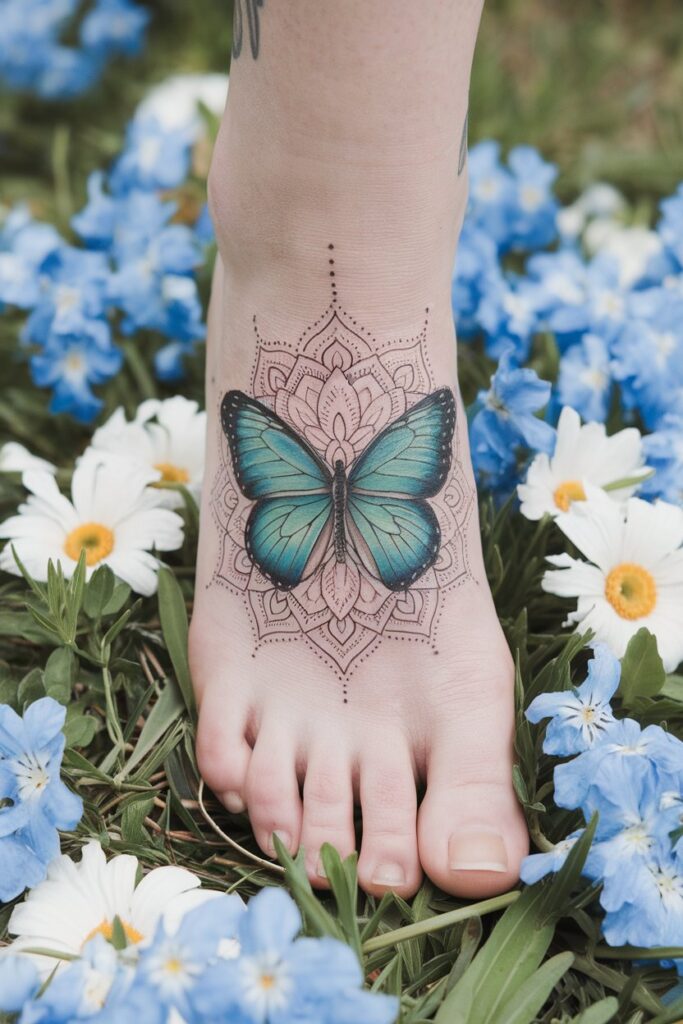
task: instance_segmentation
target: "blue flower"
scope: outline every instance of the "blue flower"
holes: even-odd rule
[[[4,955],[0,959],[0,1013],[15,1013],[20,1011],[33,997],[40,987],[40,981],[36,967],[27,956]]]
[[[526,885],[532,885],[548,875],[557,872],[563,867],[572,848],[583,833],[583,828],[572,833],[563,840],[553,845],[552,849],[543,853],[531,854],[525,857],[520,868],[520,878]]]
[[[659,842],[647,858],[643,859],[632,873],[629,897],[615,910],[608,912],[603,923],[603,932],[608,943],[615,945],[631,944],[647,947],[667,945],[680,945],[683,935],[683,866],[671,855],[669,842]]]
[[[539,253],[531,256],[526,265],[527,275],[541,287],[544,298],[542,314],[546,328],[556,335],[559,346],[563,349],[578,341],[589,325],[587,312],[588,274],[587,266],[577,253],[569,250],[561,250],[553,253]]]
[[[148,988],[154,991],[158,1000],[167,1007],[174,1006],[185,1018],[191,1015],[190,998],[193,987],[209,965],[217,961],[220,942],[235,939],[241,917],[245,912],[244,904],[238,896],[223,896],[206,901],[186,914],[175,933],[169,934],[162,920],[159,925],[152,944],[142,950],[138,976]]]
[[[140,50],[144,42],[144,32],[150,17],[149,11],[136,5],[128,0],[97,0],[96,4],[84,17],[80,30],[80,37],[83,44],[87,49],[105,56],[118,51],[128,55],[136,55]]]
[[[585,421],[605,422],[608,413],[612,391],[609,350],[607,344],[603,338],[595,334],[586,334],[578,345],[573,345],[562,355],[557,385],[557,392],[560,404],[573,407]]]
[[[46,864],[60,851],[57,829],[73,829],[82,816],[82,800],[69,791],[60,778],[60,768],[64,747],[63,727],[66,710],[51,698],[45,697],[31,704],[22,718],[7,705],[0,705],[0,801],[9,802],[0,808],[0,859],[3,869],[0,873],[0,900],[7,901],[14,898],[28,885],[36,884],[44,876]],[[23,845],[24,859],[19,856]]]
[[[589,663],[586,680],[579,686],[567,691],[541,694],[533,700],[526,712],[526,716],[533,724],[550,716],[542,748],[547,755],[566,756],[579,753],[592,747],[604,734],[606,727],[614,721],[610,701],[619,684],[621,668],[618,660],[605,644],[595,646],[594,656]]]
[[[655,474],[644,482],[641,488],[641,496],[649,498],[661,498],[672,504],[679,505],[683,504],[683,413],[672,412],[664,415],[659,422],[655,432],[643,438],[643,448],[647,463],[655,470]]]
[[[476,225],[471,219],[467,218],[464,223],[457,250],[456,265],[452,282],[452,303],[459,341],[470,338],[481,328],[479,317],[479,308],[482,300],[505,287],[505,281],[498,261],[497,247],[486,231]]]
[[[88,202],[84,208],[72,218],[71,223],[73,228],[82,239],[92,248],[102,249],[107,248],[112,244],[117,226],[120,206],[114,198],[104,191],[105,175],[100,171],[95,171],[89,175],[87,186]]]
[[[106,317],[106,308],[109,273],[107,262],[103,254],[86,251],[68,246],[63,246],[50,254],[44,261],[41,268],[41,296],[26,324],[23,340],[36,345],[45,345],[54,334],[85,335],[96,336],[101,347],[106,347],[110,340],[109,326]]]
[[[508,165],[512,173],[514,185],[514,202],[511,220],[509,244],[513,247],[532,250],[544,247],[551,243],[557,235],[556,217],[560,207],[551,189],[557,176],[557,166],[544,161],[536,149],[530,146],[520,145],[511,150],[508,157]]]
[[[658,232],[666,248],[676,260],[679,268],[683,269],[683,183],[681,183],[674,195],[663,200],[660,205],[661,217],[658,227]]]
[[[651,725],[643,729],[635,720],[626,718],[607,725],[601,741],[569,762],[556,766],[554,773],[555,801],[559,806],[571,809],[581,808],[588,817],[606,799],[611,799],[615,778],[613,764],[617,765],[622,773],[621,786],[634,786],[645,775],[654,773],[663,783],[672,777],[683,776],[683,744],[659,726]]]
[[[543,294],[538,285],[523,278],[503,279],[498,287],[489,289],[483,296],[478,306],[478,318],[485,335],[485,346],[487,355],[494,359],[498,358],[507,347],[512,346],[517,364],[524,362],[527,358],[531,347],[532,337],[539,327],[539,312],[543,303]]]
[[[347,1024],[358,1019],[371,1024],[391,1024],[397,1017],[399,1003],[391,997],[362,992],[362,973],[354,953],[343,943],[328,938],[316,939],[296,938],[301,926],[301,918],[291,898],[282,889],[266,889],[252,899],[239,924],[240,956],[234,959],[217,962],[209,967],[190,997],[197,1022],[216,1024],[288,1024],[294,1020],[309,1021],[319,1024]]]
[[[632,294],[629,304],[629,321],[617,335],[612,347],[614,377],[621,382],[623,402],[626,408],[637,408],[648,427],[656,427],[658,419],[670,411],[678,411],[683,390],[683,294],[668,288],[653,288]]]
[[[489,473],[497,477],[514,469],[517,451],[520,447],[550,453],[554,448],[555,430],[533,414],[546,405],[552,387],[548,382],[541,380],[533,370],[528,368],[520,369],[515,365],[513,348],[509,347],[503,351],[489,390],[480,392],[477,401],[478,409],[471,423],[470,434],[474,467],[478,472]]]
[[[90,423],[101,409],[103,403],[92,391],[92,385],[101,384],[115,375],[120,369],[123,361],[121,352],[99,333],[100,321],[88,321],[80,333],[74,335],[53,333],[39,354],[32,356],[30,363],[32,377],[37,386],[54,388],[49,410],[55,413],[64,412],[72,415],[81,422]]]
[[[491,238],[500,249],[509,245],[511,228],[511,213],[515,200],[515,184],[509,171],[502,166],[500,159],[500,145],[493,141],[483,141],[472,147],[468,153],[469,198],[468,218]]]
[[[125,149],[116,162],[110,176],[110,185],[115,194],[123,195],[132,189],[169,189],[180,185],[187,177],[190,161],[191,134],[185,129],[167,129],[151,116],[133,119],[128,126]]]
[[[40,268],[48,256],[63,245],[64,241],[53,226],[33,221],[27,207],[17,206],[7,215],[0,234],[0,302],[24,309],[31,309],[40,300]]]

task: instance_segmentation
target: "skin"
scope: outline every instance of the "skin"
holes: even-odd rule
[[[366,891],[378,895],[390,888],[407,897],[416,892],[424,873],[447,892],[471,898],[494,894],[514,885],[529,840],[512,787],[513,667],[484,575],[476,508],[463,531],[470,569],[462,585],[443,593],[432,645],[385,639],[345,682],[349,701],[341,702],[339,673],[299,639],[256,646],[244,599],[214,581],[222,540],[210,502],[225,443],[218,417],[221,398],[230,389],[250,391],[256,350],[255,315],[261,337],[299,353],[301,336],[330,303],[329,243],[334,240],[335,289],[341,303],[375,340],[378,348],[419,334],[430,309],[424,345],[434,388],[448,387],[459,397],[449,281],[467,196],[467,167],[462,144],[470,69],[481,5],[470,0],[393,0],[347,0],[341,5],[302,0],[259,7],[258,58],[245,41],[231,73],[230,97],[217,142],[208,186],[219,248],[209,315],[206,402],[209,415],[206,484],[202,505],[196,598],[190,638],[192,674],[200,708],[197,754],[202,775],[230,811],[247,810],[260,848],[272,855],[272,833],[277,831],[292,851],[303,845],[312,884],[327,885],[318,871],[320,846],[329,841],[345,856],[355,848],[354,803],[363,811],[358,876]],[[464,413],[458,397],[453,477],[466,494],[474,491]]]

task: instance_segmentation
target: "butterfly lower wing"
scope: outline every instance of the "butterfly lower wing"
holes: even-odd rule
[[[309,566],[318,564],[330,535],[333,508],[331,494],[281,496],[262,498],[256,502],[249,516],[245,532],[245,544],[248,555],[263,575],[279,589],[288,590],[296,586],[307,574]]]
[[[452,460],[452,441],[455,424],[456,410],[453,394],[448,388],[442,388],[423,399],[394,421],[372,440],[355,462],[349,475],[350,488],[382,494],[394,494],[420,498],[432,497],[439,491],[445,482]]]
[[[441,538],[440,528],[436,516],[428,503],[419,499],[395,498],[351,492],[348,497],[347,510],[347,527],[351,542],[365,567],[390,590],[404,590],[416,581],[437,560]]]
[[[261,403],[240,391],[232,390],[224,396],[221,407],[221,422],[229,444],[236,480],[245,497],[251,500],[280,494],[317,492],[331,488],[331,474],[324,462],[311,447],[274,413]]]

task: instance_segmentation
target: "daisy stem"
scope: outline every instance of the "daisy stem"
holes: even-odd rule
[[[480,916],[506,908],[516,901],[520,895],[520,890],[514,890],[492,898],[465,906],[443,914],[437,915],[391,931],[383,933],[368,940],[362,945],[362,951],[367,954],[419,936],[439,931],[476,916]]]
[[[157,393],[154,381],[143,359],[141,358],[139,350],[134,342],[126,340],[122,344],[125,359],[139,389],[141,394],[145,398],[157,398]]]
[[[104,687],[106,710],[106,721],[107,731],[111,740],[114,745],[114,750],[110,752],[110,756],[115,757],[125,749],[125,741],[113,695],[113,687],[111,675],[108,665],[104,664],[102,668],[102,675]]]

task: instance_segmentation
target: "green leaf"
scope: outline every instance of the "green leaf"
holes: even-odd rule
[[[132,771],[157,743],[170,727],[179,717],[183,708],[183,702],[178,687],[173,679],[168,679],[159,697],[149,714],[143,726],[132,754],[117,777],[118,783]]]
[[[196,713],[196,708],[190,673],[187,650],[188,636],[188,622],[187,611],[181,589],[171,570],[165,567],[159,571],[158,601],[160,621],[163,635],[186,708],[193,718]]]
[[[116,579],[111,569],[105,565],[100,565],[95,571],[86,586],[83,604],[83,608],[87,616],[96,621],[101,618],[108,603],[113,597]]]
[[[632,636],[622,659],[621,678],[618,694],[628,708],[638,697],[653,696],[662,690],[666,677],[662,661],[657,649],[656,638],[644,626]]]
[[[360,962],[361,958],[361,939],[357,916],[357,855],[354,853],[343,861],[336,849],[326,842],[321,848],[320,854],[325,872],[337,905],[339,919],[347,941],[355,951]]]
[[[129,585],[122,581],[117,581],[111,596],[105,605],[102,611],[102,617],[110,616],[118,613],[129,600],[131,593],[131,589]]]
[[[68,647],[60,647],[53,651],[47,661],[44,671],[44,684],[46,693],[62,704],[68,704],[77,675],[79,666],[78,658]]]
[[[67,711],[67,717],[64,729],[64,733],[67,747],[72,747],[85,748],[91,743],[97,730],[97,720],[93,716],[80,713],[70,715]]]
[[[17,696],[19,707],[23,708],[46,695],[43,680],[43,672],[38,668],[34,668],[25,675],[19,684]]]
[[[572,1019],[571,1024],[605,1024],[613,1018],[617,1012],[619,1007],[619,1003],[615,997],[610,996],[603,999],[583,1011]]]
[[[118,950],[122,950],[126,948],[128,944],[128,941],[123,924],[120,917],[117,914],[112,921],[112,934],[109,940],[114,949]]]
[[[121,817],[121,833],[124,840],[131,843],[148,845],[149,841],[149,836],[144,826],[144,820],[150,812],[154,804],[154,798],[144,795],[135,798],[124,806]]]
[[[286,881],[303,917],[309,932],[317,936],[329,935],[344,942],[344,936],[340,925],[324,907],[314,894],[305,870],[303,850],[301,848],[294,860],[288,852],[278,837],[274,834],[273,841],[278,859],[284,868]]]
[[[683,676],[674,674],[666,677],[665,682],[660,692],[662,696],[666,696],[683,704]]]
[[[564,951],[548,960],[517,989],[514,999],[514,1005],[505,1006],[496,1017],[494,1024],[532,1024],[557,983],[571,967],[574,959],[573,954]]]

